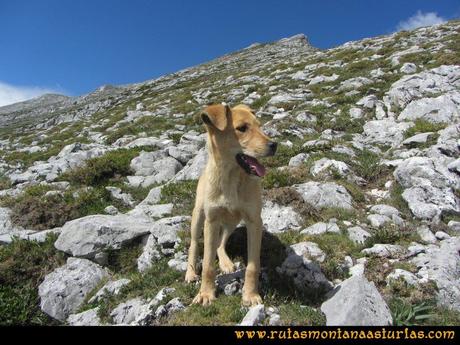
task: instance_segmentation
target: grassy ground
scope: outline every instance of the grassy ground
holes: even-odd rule
[[[7,246],[0,246],[0,324],[5,325],[49,325],[58,324],[58,322],[53,320],[42,312],[39,307],[38,286],[43,280],[46,274],[65,263],[65,255],[54,248],[54,243],[57,238],[55,235],[50,235],[45,242],[40,244],[32,241],[16,240],[11,244]]]

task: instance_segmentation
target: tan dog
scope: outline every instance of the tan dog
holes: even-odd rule
[[[190,282],[198,279],[197,270],[198,241],[204,225],[204,250],[201,288],[193,302],[208,305],[215,299],[215,259],[217,254],[221,271],[227,273],[234,271],[234,266],[227,254],[225,248],[228,239],[238,223],[243,219],[247,228],[248,250],[248,263],[246,269],[242,300],[244,305],[252,305],[263,303],[258,291],[258,284],[260,268],[260,254],[262,234],[261,205],[261,188],[260,177],[265,176],[265,168],[254,158],[274,155],[277,145],[273,142],[261,131],[259,122],[248,106],[239,105],[231,109],[223,105],[211,105],[206,108],[201,116],[207,128],[209,158],[205,169],[198,182],[196,199],[192,217],[191,232],[191,243],[189,251],[187,270],[185,280]]]

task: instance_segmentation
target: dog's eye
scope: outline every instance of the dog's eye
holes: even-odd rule
[[[248,128],[248,127],[247,125],[243,125],[236,128],[236,129],[241,132],[245,132]]]

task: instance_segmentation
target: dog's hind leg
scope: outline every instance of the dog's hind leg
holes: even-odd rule
[[[192,215],[191,228],[191,241],[188,254],[188,260],[187,269],[185,277],[185,282],[190,282],[195,281],[199,279],[197,272],[198,250],[198,242],[203,232],[203,230],[205,219],[202,196],[204,194],[199,191],[202,184],[199,183],[197,190],[197,197]]]
[[[217,253],[219,261],[219,266],[222,273],[230,273],[234,272],[235,268],[233,262],[228,256],[226,252],[226,244],[230,236],[234,231],[237,224],[234,223],[230,224],[225,224],[223,227],[222,234],[219,247],[218,246]]]

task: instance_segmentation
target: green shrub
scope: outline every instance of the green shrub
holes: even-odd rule
[[[11,188],[12,185],[10,179],[2,174],[0,174],[0,190],[8,189]]]
[[[411,215],[411,212],[409,208],[407,203],[402,196],[403,191],[404,193],[404,188],[396,181],[394,181],[391,187],[390,192],[390,197],[389,204],[393,206],[398,209],[401,214],[407,218]]]
[[[353,165],[353,169],[355,173],[369,182],[374,182],[381,178],[389,173],[389,168],[381,164],[381,155],[375,153],[369,150],[365,149],[366,150],[359,151],[356,156],[356,161]]]
[[[368,248],[378,243],[389,244],[403,243],[407,243],[418,240],[418,236],[414,230],[414,229],[404,226],[396,226],[392,224],[390,225],[386,225],[374,230],[371,237],[368,238],[365,243]]]
[[[105,140],[107,144],[112,144],[118,139],[126,135],[135,135],[144,132],[150,135],[156,135],[160,134],[166,130],[174,128],[174,122],[169,119],[165,117],[155,116],[144,116],[133,122],[122,126],[112,132],[108,134]]]
[[[283,324],[289,326],[289,325],[306,326],[318,326],[325,325],[326,319],[323,313],[317,309],[311,307],[306,305],[300,305],[297,303],[290,303],[288,304],[284,304],[279,306],[280,317]]]
[[[183,311],[172,315],[168,322],[169,325],[179,325],[183,326],[196,325],[234,325],[242,321],[246,311],[241,306],[241,296],[230,296],[220,295],[210,306],[204,307],[200,305],[191,305]]]
[[[58,251],[54,248],[54,243],[57,239],[57,235],[49,235],[44,243],[38,243],[33,241],[19,240],[14,240],[9,246],[0,246],[0,325],[35,325],[58,324],[41,311],[39,305],[38,286],[42,281],[45,275],[65,263],[65,258],[63,253]]]
[[[68,181],[72,184],[77,185],[95,186],[106,185],[111,179],[124,177],[133,173],[130,167],[131,160],[137,156],[141,150],[140,148],[134,148],[132,149],[122,149],[109,152],[102,156],[90,159],[82,166],[67,172],[60,176],[60,180]]]
[[[191,214],[193,209],[198,181],[196,180],[190,180],[186,181],[181,181],[179,182],[166,184],[161,191],[161,198],[160,203],[172,203],[176,206],[173,211],[174,214],[186,215]]]
[[[140,241],[134,241],[134,242],[118,250],[108,250],[108,266],[111,271],[120,274],[126,274],[134,272],[137,270],[137,260],[142,252],[142,246],[138,242]]]
[[[12,213],[11,218],[13,223],[22,227],[32,229],[41,230],[63,226],[67,221],[92,214],[98,214],[103,213],[105,207],[114,203],[111,199],[110,193],[103,188],[96,188],[85,190],[79,190],[74,196],[74,191],[67,191],[63,195],[59,194],[44,196],[49,189],[49,187],[37,186],[28,187],[19,197],[6,199],[4,205],[11,208]]]
[[[14,164],[21,163],[25,168],[29,167],[36,161],[44,161],[48,160],[51,156],[55,156],[61,151],[65,144],[57,144],[52,146],[48,149],[44,151],[35,152],[31,153],[28,152],[14,151],[4,155],[3,159],[10,164]]]
[[[263,178],[262,183],[263,187],[267,189],[283,187],[291,186],[291,185],[304,182],[306,177],[301,174],[295,174],[291,171],[287,169],[283,170],[277,169],[269,169],[267,174]]]
[[[256,110],[257,110],[263,107],[267,103],[270,98],[270,96],[261,96],[260,98],[254,101],[251,105],[251,107]]]
[[[433,307],[424,302],[415,305],[407,303],[404,299],[399,298],[394,298],[390,301],[389,305],[393,319],[393,326],[410,326],[419,325],[423,324],[435,315],[431,314]]]
[[[414,136],[414,135],[419,133],[434,132],[434,133],[445,128],[448,124],[440,123],[432,123],[428,121],[421,119],[416,119],[414,123],[415,123],[415,125],[407,130],[404,134],[406,139],[407,138]]]
[[[338,278],[340,279],[344,279],[348,277],[348,271],[341,266],[345,256],[349,255],[352,256],[357,256],[361,247],[350,240],[347,235],[340,233],[325,233],[320,235],[306,235],[303,240],[306,241],[311,241],[317,243],[320,248],[325,252],[326,258],[320,265],[323,272],[327,278],[331,281]]]

